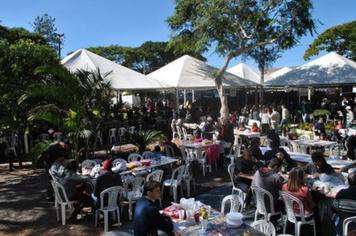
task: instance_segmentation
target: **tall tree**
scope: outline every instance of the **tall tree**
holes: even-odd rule
[[[249,53],[251,49],[266,45],[278,45],[281,49],[286,49],[295,45],[300,37],[308,33],[314,31],[314,22],[311,16],[312,4],[311,0],[192,0],[176,0],[176,4],[174,14],[167,19],[170,26],[175,33],[172,38],[173,42],[182,42],[182,37],[188,36],[194,41],[194,45],[197,51],[207,51],[210,47],[214,47],[216,52],[220,55],[224,57],[224,62],[220,69],[214,73],[216,87],[220,98],[221,104],[220,114],[224,117],[228,117],[229,111],[226,96],[222,85],[223,75],[227,68],[231,59]]]
[[[3,34],[0,34],[0,76],[1,80],[0,87],[0,108],[3,112],[1,118],[1,122],[7,130],[18,134],[19,140],[18,150],[17,151],[20,158],[23,153],[23,135],[28,124],[26,112],[31,104],[25,103],[20,106],[17,105],[17,101],[27,88],[32,85],[44,83],[51,78],[37,77],[33,75],[35,68],[42,65],[52,64],[60,64],[57,56],[53,49],[44,44],[45,42],[43,38],[37,34],[34,34],[20,28],[12,28],[0,27]]]
[[[205,61],[206,59],[201,56],[201,52],[195,52],[190,45],[185,45],[180,42],[179,46],[172,47],[166,42],[156,42],[148,41],[137,47],[126,47],[114,45],[106,47],[87,48],[91,51],[108,59],[116,62],[122,65],[145,74],[147,74],[165,65],[183,55],[188,54],[197,58]]]
[[[356,62],[356,21],[352,21],[344,24],[333,27],[328,29],[322,33],[314,40],[312,44],[310,44],[304,55],[304,59],[308,59],[312,56],[317,55],[324,50],[328,52],[335,51],[339,54],[344,56]]]
[[[55,25],[55,18],[48,15],[48,14],[44,14],[36,17],[33,23],[33,28],[34,32],[39,34],[43,36],[47,41],[50,46],[58,51],[60,57],[60,52],[63,46],[64,34],[59,34],[58,31],[57,27]]]

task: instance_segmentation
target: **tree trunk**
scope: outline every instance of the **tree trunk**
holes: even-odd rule
[[[226,120],[229,116],[229,113],[228,100],[226,95],[224,91],[224,89],[222,83],[218,84],[220,85],[216,84],[216,85],[220,100],[221,104],[220,112],[220,116],[225,119],[226,117]],[[216,79],[215,81],[217,81]]]
[[[226,95],[224,91],[222,80],[225,72],[229,63],[233,56],[234,55],[230,54],[225,57],[224,65],[218,71],[214,81],[215,83],[216,88],[218,92],[221,104],[220,112],[220,116],[227,119],[229,116],[228,100]]]

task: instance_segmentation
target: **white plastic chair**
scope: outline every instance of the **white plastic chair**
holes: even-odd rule
[[[274,226],[271,222],[268,222],[264,220],[259,220],[252,223],[251,227],[263,233],[267,236],[276,236],[276,230]]]
[[[193,135],[189,134],[188,133],[186,129],[187,128],[182,127],[181,130],[182,128],[183,136],[184,140],[191,140],[189,141],[193,140]]]
[[[190,163],[188,163],[185,168],[183,176],[183,180],[186,184],[187,190],[187,196],[189,197],[191,196],[190,191],[191,183],[192,181],[194,192],[195,195],[196,193],[196,185],[195,180],[191,174],[190,171]]]
[[[230,159],[230,164],[236,163],[235,162],[235,160],[239,157],[241,149],[241,146],[237,144],[236,144],[232,146],[230,150],[230,152],[226,157]]]
[[[140,160],[144,159],[144,157],[137,153],[131,153],[128,157],[128,162],[136,161],[140,161]]]
[[[109,221],[109,212],[113,212],[113,216],[115,216],[115,212],[117,214],[118,224],[119,228],[121,224],[120,221],[120,212],[119,207],[117,203],[119,198],[120,200],[123,192],[123,188],[119,186],[115,186],[107,189],[106,189],[100,193],[100,208],[96,210],[95,217],[95,227],[97,226],[98,216],[100,212],[103,212],[104,216],[104,231],[106,232],[108,231]],[[104,202],[105,196],[107,198],[107,202],[105,205],[105,200]]]
[[[247,191],[243,190],[239,187],[238,182],[234,180],[234,177],[236,166],[235,164],[230,164],[228,167],[228,171],[230,178],[230,179],[232,183],[232,194],[234,195],[236,192],[242,199],[244,204],[243,205],[243,209],[245,209],[245,204],[247,193]]]
[[[109,130],[109,144],[112,145],[116,143],[117,142],[116,133],[117,132],[116,128],[112,128],[110,129]]]
[[[146,176],[146,182],[149,181],[154,180],[152,181],[156,181],[160,183],[161,183],[164,171],[162,170],[158,170],[160,169],[156,170],[152,172]]]
[[[123,183],[124,191],[123,196],[127,199],[125,199],[120,203],[123,205],[128,205],[129,207],[128,212],[129,210],[129,220],[132,220],[132,214],[133,216],[132,208],[132,204],[142,197],[143,193],[143,186],[145,182],[145,178],[141,177],[136,177],[134,178],[126,179]]]
[[[142,153],[143,160],[144,159],[151,159],[153,155],[153,152],[149,151],[146,151]]]
[[[349,224],[353,222],[356,223],[356,216],[352,216],[354,217],[349,217],[344,220],[343,223],[343,236],[347,236],[349,229],[348,231]]]
[[[184,135],[181,127],[177,125],[176,127],[178,136],[179,139],[182,140],[184,139]]]
[[[229,212],[237,212],[241,213],[243,209],[243,200],[241,197],[241,196],[234,194],[226,196],[225,196],[222,201],[221,208],[221,214],[224,215],[225,215],[225,207],[228,202],[229,204]]]
[[[287,219],[286,220],[294,224],[295,230],[294,236],[299,236],[300,234],[301,226],[305,224],[310,225],[314,226],[313,227],[314,236],[316,235],[316,227],[314,218],[312,213],[307,215],[304,214],[304,207],[302,202],[297,198],[288,193],[280,191],[280,194],[282,198],[285,205],[287,215]],[[299,214],[294,213],[294,206],[297,205],[299,209]],[[283,225],[283,233],[287,232],[286,231],[287,222],[286,221]],[[297,219],[298,216],[300,220]]]
[[[278,215],[282,216],[282,212],[277,212],[275,211],[273,195],[268,191],[260,187],[252,185],[251,188],[256,204],[256,208],[254,221],[257,221],[259,215],[263,215],[265,220],[269,222],[270,221],[272,216]],[[269,204],[269,210],[267,209],[266,204],[266,197]]]
[[[98,164],[93,160],[86,159],[88,160],[84,160],[81,164],[82,169],[84,167],[88,167],[92,168],[96,165]]]
[[[189,152],[189,151],[186,147],[182,145],[182,146],[179,147],[182,155],[182,160],[186,163],[188,163],[193,160],[193,157],[191,156],[191,152]]]
[[[124,143],[126,141],[125,139],[125,135],[127,131],[127,129],[123,127],[122,127],[118,129],[118,139],[120,143]]]
[[[62,225],[65,225],[66,223],[66,212],[67,206],[70,213],[74,211],[74,209],[73,205],[74,201],[69,201],[64,187],[63,186],[63,185],[56,181],[51,181],[52,186],[54,190],[55,196],[55,205],[57,213],[57,219],[59,219],[59,207],[60,205],[61,213]]]
[[[154,180],[152,181],[156,181],[160,183],[161,183],[164,172],[163,170],[156,170],[152,172],[146,176],[146,182],[150,181]],[[160,206],[162,206],[162,200],[160,199],[159,198]]]
[[[171,128],[173,140],[177,135],[177,132],[175,126],[175,120],[172,120],[171,124]]]
[[[175,158],[175,155],[173,147],[170,145],[166,145],[168,144],[164,145],[164,148],[166,156],[172,157]]]
[[[183,195],[182,182],[182,181],[185,168],[185,165],[182,165],[173,170],[172,174],[171,179],[164,180],[163,185],[162,192],[162,196],[164,196],[164,189],[165,187],[169,187],[173,189],[173,194],[174,202],[177,202],[177,189],[179,185],[180,187],[182,196]]]
[[[115,167],[121,163],[123,163],[127,164],[127,161],[121,158],[118,158],[114,159],[114,160],[112,164],[113,167]]]
[[[282,147],[288,154],[290,151],[289,147],[285,146]]]

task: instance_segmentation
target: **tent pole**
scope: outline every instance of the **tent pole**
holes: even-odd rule
[[[183,106],[185,106],[186,102],[186,89],[184,89],[183,92]]]
[[[119,102],[119,92],[120,91],[116,90],[116,104],[120,103]]]
[[[178,89],[175,89],[176,95],[176,108],[178,112],[179,109],[179,93]]]
[[[298,104],[301,104],[301,88],[298,88]]]
[[[192,90],[192,103],[196,102],[195,101],[195,92],[193,88]]]

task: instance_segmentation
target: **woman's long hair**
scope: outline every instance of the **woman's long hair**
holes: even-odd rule
[[[296,192],[304,185],[305,181],[305,172],[300,168],[293,168],[289,174],[288,183],[287,181],[288,191],[292,192]]]

